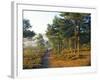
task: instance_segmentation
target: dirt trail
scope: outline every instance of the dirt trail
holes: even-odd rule
[[[43,68],[48,68],[49,67],[49,63],[50,51],[48,50],[47,49],[43,56],[41,60],[41,64]]]

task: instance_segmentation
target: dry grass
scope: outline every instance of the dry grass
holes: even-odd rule
[[[41,57],[43,56],[45,50],[41,50],[35,49],[31,47],[27,48],[24,48],[23,53],[23,69],[29,69],[36,68],[40,68],[38,67],[42,65],[40,65],[41,61]]]
[[[67,55],[60,57],[62,56],[58,57],[57,56],[52,54],[50,60],[50,67],[72,67],[85,66],[90,66],[91,64],[91,62],[90,51],[80,51],[80,53],[79,57],[76,57],[76,55],[74,55],[71,57],[70,57]],[[68,54],[67,52],[66,54]]]
[[[49,59],[49,67],[54,67],[52,68],[57,67],[71,67],[86,66],[90,66],[91,64],[91,60],[90,49],[82,49],[81,48],[79,57],[76,57],[76,54],[73,52],[76,50],[70,51],[65,49],[65,50],[62,51],[61,54],[56,54],[53,50],[51,53]],[[41,58],[43,55],[45,51],[46,50],[39,50],[41,51],[31,48],[26,48],[25,50],[24,48],[23,61],[23,69],[29,69],[36,68],[40,68],[41,64],[40,65],[41,62]]]

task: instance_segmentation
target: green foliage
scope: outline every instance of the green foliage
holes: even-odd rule
[[[24,31],[32,27],[29,20],[25,19],[23,19],[23,31]]]
[[[32,37],[36,34],[34,33],[36,32],[28,30],[31,28],[32,28],[32,27],[29,20],[23,19],[23,37],[25,38],[30,37]]]
[[[59,15],[60,17],[55,16],[55,17],[52,24],[48,24],[48,26],[46,34],[47,35],[49,39],[52,44],[52,46],[56,51],[57,53],[61,53],[61,51],[65,48],[66,50],[66,48],[68,49],[73,48],[74,45],[79,44],[81,45],[90,43],[90,31],[91,33],[90,29],[91,25],[90,26],[91,22],[91,15],[87,13],[73,13],[67,12],[63,12]],[[77,42],[74,44],[70,43],[71,39],[72,40]],[[79,38],[79,43],[78,40],[78,36]]]
[[[23,36],[24,38],[31,37],[32,37],[36,34],[34,32],[29,30],[25,30],[24,32],[23,30]]]
[[[36,36],[37,42],[37,47],[40,49],[45,49],[45,43],[44,45],[45,40],[43,39],[43,35],[42,34],[38,34],[37,38]]]

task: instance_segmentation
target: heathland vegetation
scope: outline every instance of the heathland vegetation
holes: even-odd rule
[[[24,47],[23,50],[23,68],[25,69],[40,68],[57,67],[66,67],[83,66],[90,66],[91,64],[91,29],[91,14],[87,13],[76,13],[66,12],[62,12],[58,15],[60,16],[55,16],[53,20],[52,19],[52,24],[50,24],[48,23],[46,32],[45,36],[49,39],[47,40],[45,40],[42,34],[37,34],[29,29],[33,26],[31,26],[29,20],[24,19],[23,22],[23,38],[27,38],[34,42],[35,41],[36,41],[36,45],[34,46]],[[38,35],[37,36],[37,37],[34,36]],[[32,38],[36,37],[35,38],[35,39]]]

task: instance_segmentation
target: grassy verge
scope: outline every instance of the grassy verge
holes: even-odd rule
[[[43,55],[45,51],[44,49],[39,49],[30,47],[28,48],[24,48],[23,53],[23,69],[30,69],[34,68],[38,68],[42,65],[40,64],[41,62],[41,58]]]
[[[76,51],[76,54],[72,52],[71,54],[71,52],[66,50],[65,52],[64,50],[62,54],[54,55],[56,54],[51,54],[50,63],[50,67],[72,67],[85,66],[90,66],[91,64],[91,59],[90,50],[89,49],[85,50],[81,49],[83,50],[80,50],[80,54],[79,57],[76,57],[77,53]]]

